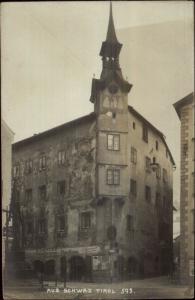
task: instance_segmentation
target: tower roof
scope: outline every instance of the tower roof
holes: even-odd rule
[[[119,43],[117,39],[114,23],[112,9],[112,3],[110,0],[110,7],[109,18],[107,34],[106,39],[102,44],[102,46],[100,52],[100,56],[105,57],[118,57],[119,54],[122,46],[123,45]]]
[[[112,7],[112,3],[110,0],[110,9],[109,20],[107,34],[106,41],[113,43],[117,43],[118,42],[115,30],[114,22],[113,18]]]

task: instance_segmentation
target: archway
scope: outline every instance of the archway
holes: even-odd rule
[[[70,260],[70,280],[78,281],[82,281],[85,277],[86,269],[85,262],[83,258],[79,256],[72,256]]]
[[[44,263],[43,262],[39,260],[35,260],[33,263],[33,267],[34,271],[36,274],[39,273],[43,274],[44,272]]]
[[[136,278],[136,277],[138,274],[138,264],[136,258],[132,257],[129,257],[127,261],[127,276],[129,279]]]
[[[44,271],[45,275],[52,276],[55,274],[55,261],[53,260],[49,260],[45,262],[45,264]]]

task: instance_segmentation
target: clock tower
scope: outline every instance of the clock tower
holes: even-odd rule
[[[117,179],[115,185],[114,178],[109,178],[109,172],[103,172],[102,167],[104,165],[110,166],[110,168],[118,166],[117,170],[127,165],[127,149],[128,127],[128,93],[130,92],[132,85],[126,81],[123,77],[119,62],[119,56],[122,46],[118,41],[115,30],[112,11],[112,4],[110,1],[110,11],[108,27],[106,39],[102,44],[100,52],[100,56],[102,57],[102,70],[100,79],[92,79],[92,86],[90,102],[94,103],[94,108],[97,118],[97,178],[97,196],[113,194],[123,195],[128,193],[123,187],[124,182],[122,176],[124,172],[120,170],[118,174],[120,183],[119,185]]]
[[[121,228],[122,218],[118,218],[115,212],[123,215],[125,208],[124,202],[128,201],[129,189],[129,153],[128,130],[128,93],[130,92],[132,85],[126,81],[123,77],[119,62],[119,55],[123,44],[118,42],[115,30],[112,11],[112,3],[110,3],[110,11],[108,27],[106,39],[102,44],[100,52],[102,59],[102,70],[100,79],[92,79],[92,86],[90,101],[94,104],[94,110],[96,114],[96,140],[97,144],[96,165],[96,197],[98,206],[97,209],[97,235],[99,242],[108,238],[106,234],[114,229],[117,242],[117,228]]]

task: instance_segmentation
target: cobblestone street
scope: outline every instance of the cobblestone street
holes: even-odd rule
[[[4,290],[4,299],[192,299],[194,294],[194,290],[190,289],[186,286],[177,285],[170,282],[167,277],[160,277],[158,278],[153,278],[141,280],[135,280],[119,283],[103,283],[97,284],[95,283],[67,282],[65,289],[62,282],[58,282],[57,287],[56,287],[54,282],[50,282],[44,285],[43,290],[38,283],[34,281],[19,281],[13,285],[7,286]]]

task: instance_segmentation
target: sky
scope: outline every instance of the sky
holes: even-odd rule
[[[101,70],[101,59],[99,55],[101,44],[105,39],[107,30],[109,11],[109,1],[77,1],[54,2],[11,2],[2,4],[1,13],[1,53],[2,63],[1,67],[2,87],[2,116],[15,134],[15,142],[87,114],[93,111],[93,105],[89,101],[91,89],[91,81],[93,77],[99,78]],[[193,65],[193,1],[113,1],[113,13],[118,39],[123,45],[120,57],[120,62],[124,77],[132,83],[133,87],[129,95],[129,103],[160,130],[165,134],[167,142],[175,159],[177,169],[174,173],[174,201],[178,206],[179,192],[179,160],[180,156],[179,145],[180,122],[172,106],[173,103],[179,100],[194,90]]]

